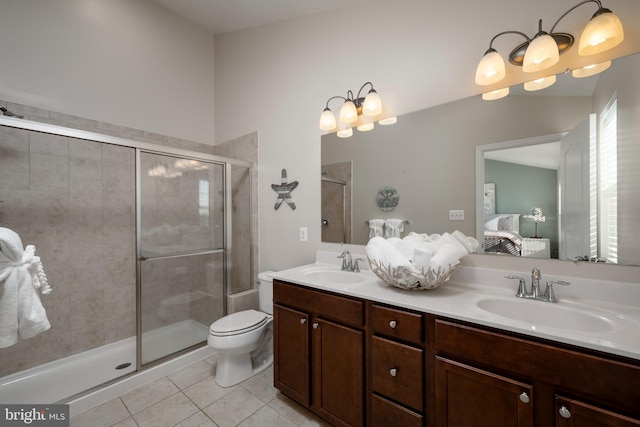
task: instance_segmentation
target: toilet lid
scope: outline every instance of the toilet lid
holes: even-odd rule
[[[218,335],[222,334],[227,335],[240,333],[255,329],[263,324],[267,322],[267,315],[268,314],[251,309],[228,315],[214,322],[210,328],[210,333]]]

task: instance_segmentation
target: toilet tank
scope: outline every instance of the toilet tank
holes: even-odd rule
[[[267,271],[259,274],[258,277],[259,306],[260,311],[270,314],[273,314],[273,276],[272,278],[273,271]]]

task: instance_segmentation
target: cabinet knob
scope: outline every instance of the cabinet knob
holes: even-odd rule
[[[571,418],[571,412],[564,406],[562,406],[559,410],[559,414],[564,418],[568,419]]]
[[[313,329],[318,329],[319,325],[320,324],[316,322],[312,324]]]
[[[390,321],[389,326],[393,329],[395,329],[397,325],[397,322],[395,320],[391,320],[393,321]]]
[[[525,404],[530,402],[530,399],[527,393],[526,392],[522,392],[519,397],[519,398],[521,401],[521,402],[525,403]]]
[[[397,375],[397,368],[392,368],[389,372],[392,377],[396,377]]]
[[[300,321],[301,324],[305,324],[306,323],[306,319],[305,318],[301,318]]]

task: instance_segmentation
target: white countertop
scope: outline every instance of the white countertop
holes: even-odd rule
[[[552,303],[515,298],[518,282],[503,276],[512,272],[460,266],[448,282],[433,290],[412,291],[404,290],[387,285],[368,269],[367,261],[361,262],[362,272],[342,272],[337,275],[353,274],[353,283],[336,283],[308,274],[312,271],[340,272],[340,264],[335,259],[336,254],[318,251],[317,262],[277,272],[272,275],[277,279],[297,284],[441,316],[583,347],[640,360],[640,284],[615,283],[584,279],[543,275],[540,285],[543,291],[547,280],[563,280],[573,283],[568,286],[554,286],[559,303]],[[495,314],[478,307],[489,300],[497,300],[510,306],[540,313],[536,321],[523,321]],[[530,280],[528,272],[522,274],[529,288]],[[594,327],[583,326],[594,320]]]

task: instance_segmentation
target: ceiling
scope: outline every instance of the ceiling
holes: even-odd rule
[[[153,0],[209,32],[213,34],[217,34],[254,27],[312,14],[331,9],[365,2],[370,0]]]

